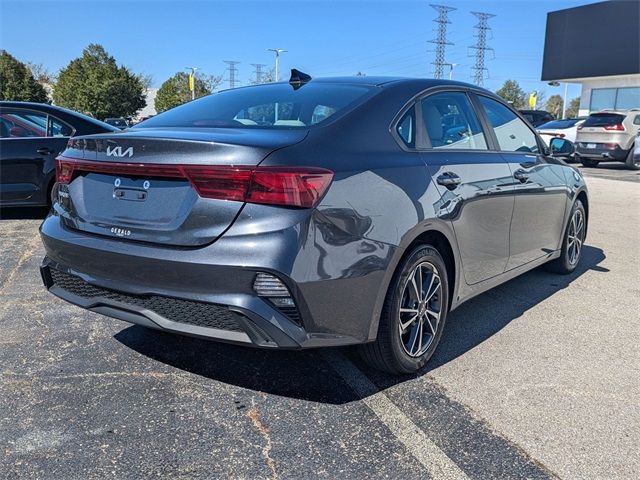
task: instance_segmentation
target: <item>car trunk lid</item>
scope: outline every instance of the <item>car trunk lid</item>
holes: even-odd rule
[[[306,135],[306,131],[298,130],[201,129],[197,131],[190,129],[157,130],[153,129],[134,129],[120,134],[108,134],[74,138],[59,159],[59,176],[69,173],[69,183],[60,182],[57,189],[58,201],[55,207],[67,227],[88,233],[170,246],[195,247],[213,242],[230,227],[244,204],[242,197],[233,197],[233,178],[223,180],[230,193],[226,198],[207,198],[207,178],[229,172],[242,176],[273,151],[301,141]]]

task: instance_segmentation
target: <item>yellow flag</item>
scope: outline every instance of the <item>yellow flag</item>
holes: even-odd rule
[[[529,97],[529,102],[528,100],[529,107],[533,109],[534,108],[536,107],[536,102],[537,92],[532,92]]]
[[[190,91],[194,91],[194,78],[193,74],[189,74],[189,89]]]

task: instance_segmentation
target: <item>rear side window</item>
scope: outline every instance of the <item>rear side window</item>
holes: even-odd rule
[[[404,115],[397,125],[396,130],[399,136],[408,147],[413,148],[415,147],[415,108],[411,107]]]
[[[45,137],[47,130],[47,115],[42,113],[19,110],[3,110],[0,114],[0,138],[18,138]]]
[[[621,124],[625,117],[619,114],[601,113],[593,114],[588,117],[584,123],[582,127],[601,127],[614,125]]]
[[[312,82],[296,88],[287,83],[271,84],[227,90],[187,103],[147,120],[135,128],[177,127],[256,128],[304,128],[321,123],[362,100],[374,87],[363,85],[319,83]]]
[[[537,127],[539,130],[546,129],[564,129],[573,127],[576,123],[581,120],[575,119],[569,119],[567,120],[557,120],[551,121]]]
[[[511,110],[499,102],[484,96],[478,96],[481,103],[484,108],[490,123],[495,133],[499,146],[502,151],[513,152],[526,152],[537,153],[538,149],[536,137],[530,127]]]
[[[53,117],[49,116],[49,132],[48,136],[53,137],[69,137],[73,135],[74,131],[72,127],[65,123]]]
[[[478,119],[467,95],[462,92],[444,92],[430,95],[422,100],[422,116],[432,148],[437,149],[456,149],[487,150],[487,144]]]

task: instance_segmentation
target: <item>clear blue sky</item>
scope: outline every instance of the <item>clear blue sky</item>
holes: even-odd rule
[[[22,61],[40,63],[55,72],[80,54],[88,43],[101,43],[118,61],[136,72],[152,75],[155,87],[184,66],[197,66],[207,73],[228,75],[223,60],[237,60],[241,83],[246,85],[253,72],[252,62],[273,65],[273,54],[265,48],[285,48],[281,63],[282,72],[294,66],[314,76],[349,75],[362,71],[369,75],[432,76],[433,46],[428,40],[435,38],[435,20],[437,13],[429,6],[430,0],[403,1],[272,1],[166,1],[150,0],[18,1],[0,0],[0,46]],[[488,51],[489,76],[484,86],[494,91],[508,78],[516,79],[526,91],[544,89],[547,96],[561,91],[540,81],[546,17],[547,12],[585,4],[593,0],[541,0],[481,1],[432,0],[458,9],[450,13],[451,23],[448,27],[448,39],[455,44],[447,47],[446,61],[459,64],[454,71],[454,79],[471,82],[473,59],[469,47],[475,42],[473,25],[477,22],[470,12],[478,11],[496,14],[488,23],[492,28],[487,44],[495,50],[495,57]],[[579,94],[579,86],[571,86],[570,98]]]

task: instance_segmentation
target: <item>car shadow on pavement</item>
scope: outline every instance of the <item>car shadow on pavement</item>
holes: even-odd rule
[[[361,396],[332,367],[332,358],[347,357],[380,390],[423,375],[451,361],[484,342],[526,311],[569,285],[587,271],[609,272],[599,265],[606,257],[601,249],[585,245],[580,266],[570,275],[562,276],[535,269],[467,302],[450,314],[441,342],[434,356],[424,369],[416,374],[401,377],[384,374],[369,367],[362,362],[354,348],[295,351],[267,350],[242,347],[175,335],[136,326],[126,328],[115,335],[116,340],[141,354],[175,368],[213,380],[260,392],[316,402],[339,404],[360,400]]]
[[[48,207],[0,207],[0,220],[21,220],[44,219],[48,212]]]

